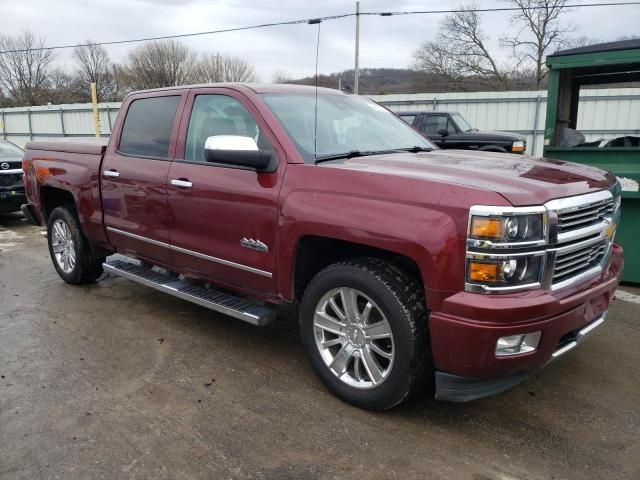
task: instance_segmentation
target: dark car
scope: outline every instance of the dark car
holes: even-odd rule
[[[13,212],[20,210],[20,205],[26,202],[23,181],[22,160],[24,152],[20,147],[8,141],[0,140],[0,214]]]
[[[448,149],[459,149],[515,153],[523,153],[526,149],[526,141],[524,137],[514,133],[494,131],[481,131],[472,127],[459,112],[450,112],[435,111],[431,112],[403,112],[397,113],[401,118],[418,130],[430,140],[441,148]]]

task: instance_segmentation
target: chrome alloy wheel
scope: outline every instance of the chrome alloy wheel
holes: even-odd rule
[[[59,219],[54,222],[52,230],[52,249],[58,266],[66,273],[72,272],[75,267],[76,261],[76,253],[74,241],[69,227],[65,221]]]
[[[393,366],[395,350],[393,336],[390,325],[383,313],[376,303],[359,290],[345,287],[329,290],[321,299],[316,306],[314,318],[314,335],[317,348],[323,360],[333,374],[346,384],[353,387],[363,389],[376,387],[387,379]]]

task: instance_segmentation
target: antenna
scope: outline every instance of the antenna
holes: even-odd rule
[[[320,32],[320,25],[322,20],[319,18],[309,20],[309,24],[318,24],[317,35],[316,51],[315,72],[315,95],[314,118],[314,158],[317,162],[317,137],[318,115],[318,68],[319,54]]]

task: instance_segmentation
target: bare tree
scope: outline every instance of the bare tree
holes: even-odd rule
[[[26,31],[18,36],[0,36],[0,51],[6,52],[0,54],[0,86],[11,99],[18,105],[35,105],[42,101],[42,94],[45,90],[47,85],[47,72],[53,58],[52,50],[43,49],[45,40],[41,38],[37,38],[30,32]]]
[[[447,80],[453,85],[460,87],[464,80],[465,71],[451,54],[449,50],[440,43],[436,42],[425,42],[423,45],[413,52],[414,62],[414,67],[418,70],[422,71],[442,77]]]
[[[193,50],[180,42],[173,40],[167,41],[154,41],[138,46],[129,53],[126,69],[129,86],[133,89],[155,88],[188,84],[192,82],[197,56]]]
[[[545,55],[550,52],[564,45],[566,35],[573,29],[561,24],[560,18],[567,10],[567,0],[509,0],[518,10],[512,17],[513,22],[520,25],[521,29],[516,35],[502,37],[501,41],[504,46],[511,48],[519,63],[530,63],[534,66],[536,79],[536,87],[540,88],[541,84],[547,73],[544,63]]]
[[[195,81],[203,83],[232,82],[252,82],[257,80],[257,76],[254,67],[242,58],[210,52],[203,54],[197,65],[195,73]]]
[[[72,103],[84,100],[82,93],[82,87],[78,78],[71,75],[62,67],[57,67],[49,70],[47,85],[47,90],[42,99],[53,104]]]
[[[73,58],[78,68],[77,75],[80,88],[89,96],[90,86],[91,83],[95,83],[99,102],[109,97],[113,89],[111,84],[113,80],[111,72],[111,62],[105,48],[88,39],[84,45],[79,45],[74,48],[73,53]]]
[[[289,83],[292,81],[292,77],[290,73],[284,70],[277,70],[273,73],[272,78],[272,82],[275,83]]]
[[[500,67],[496,59],[487,46],[488,37],[481,28],[481,18],[477,10],[477,6],[473,4],[462,8],[455,12],[445,17],[440,25],[436,41],[425,43],[413,53],[416,68],[432,73],[440,74],[448,78],[453,82],[459,82],[463,76],[471,76],[492,83],[498,82],[504,85],[507,79],[507,75]]]

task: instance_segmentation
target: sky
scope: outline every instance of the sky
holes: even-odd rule
[[[75,44],[86,40],[105,41],[196,32],[353,12],[356,2],[339,0],[308,1],[280,0],[107,0],[0,0],[0,33],[9,35],[28,30],[45,37],[48,45]],[[214,51],[242,57],[254,65],[261,81],[270,82],[275,71],[284,70],[293,78],[314,75],[317,25],[302,24],[187,38],[183,42],[199,51]],[[360,34],[360,67],[408,68],[411,64],[413,50],[425,41],[434,39],[443,14],[383,17],[375,16],[361,17]],[[640,22],[640,5],[620,7],[575,8],[566,13],[562,21],[574,28],[572,36],[584,36],[609,41],[624,35],[637,35]],[[355,19],[351,17],[321,23],[319,72],[328,73],[353,68],[354,56]],[[413,1],[399,0],[361,0],[361,11],[437,10],[457,8],[460,1],[434,0]],[[507,59],[510,52],[499,47],[499,36],[514,32],[509,12],[483,13],[482,24],[489,44],[498,58]],[[106,47],[113,61],[124,61],[128,50],[137,44]],[[508,2],[501,0],[475,0],[480,7],[504,7]],[[56,52],[56,63],[72,65],[70,50]],[[572,3],[590,3],[595,0],[576,0]]]

